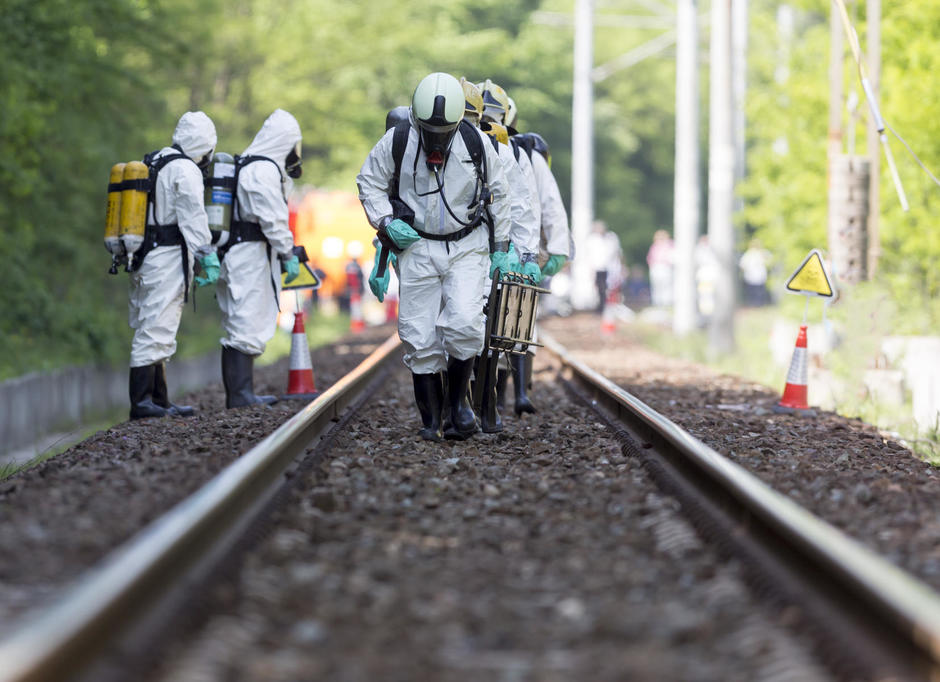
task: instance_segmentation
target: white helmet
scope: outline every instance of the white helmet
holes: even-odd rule
[[[508,106],[505,119],[505,125],[508,127],[514,127],[516,122],[518,111],[516,105],[514,101],[511,97],[507,97],[508,102]]]
[[[465,98],[462,86],[456,78],[446,73],[436,72],[425,77],[418,85],[413,95],[411,113],[420,135],[421,142],[430,163],[443,163],[459,124],[464,115]]]

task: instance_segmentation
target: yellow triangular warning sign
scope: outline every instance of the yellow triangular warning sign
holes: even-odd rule
[[[833,291],[820,253],[817,249],[813,249],[787,282],[786,287],[791,292],[817,296],[832,297]]]
[[[308,289],[318,289],[322,283],[306,262],[301,262],[299,270],[299,276],[289,284],[284,283],[288,273],[281,273],[282,283],[282,290]]]

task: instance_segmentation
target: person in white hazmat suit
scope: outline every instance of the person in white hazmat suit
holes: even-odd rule
[[[217,141],[215,125],[203,111],[183,113],[176,127],[171,146],[164,147],[152,156],[150,163],[159,167],[148,210],[144,243],[134,255],[129,288],[129,323],[134,332],[131,346],[129,388],[131,419],[170,416],[190,416],[195,413],[193,407],[176,405],[169,401],[164,363],[177,351],[176,338],[194,262],[200,263],[205,276],[194,278],[197,285],[206,286],[218,278],[219,267],[203,203],[203,170],[207,168]],[[176,157],[161,164],[160,159],[171,155]]]
[[[524,173],[523,162],[527,163],[529,159],[516,159],[509,145],[508,132],[491,113],[493,106],[485,104],[478,87],[462,78],[461,82],[465,98],[465,118],[486,132],[497,152],[506,174],[509,189],[511,225],[509,236],[515,257],[519,259],[519,272],[530,277],[537,283],[541,282],[542,275],[537,263],[539,240],[539,223],[535,213],[536,197],[532,194],[534,183],[531,190]]]
[[[524,153],[517,158],[509,144],[508,130],[497,121],[503,105],[491,98],[486,102],[477,85],[461,79],[465,97],[465,117],[475,123],[490,136],[506,171],[511,197],[511,214],[512,222],[510,233],[512,267],[538,284],[542,277],[537,261],[539,241],[539,221],[536,212],[539,206],[533,179],[531,183],[526,178],[524,164],[529,165],[528,171],[531,176],[531,167]],[[487,433],[502,432],[503,426],[498,407],[496,386],[486,386],[483,393],[480,418],[482,430]],[[511,361],[506,358],[500,360],[500,364]],[[487,82],[494,89],[499,87]],[[491,290],[488,282],[486,293]]]
[[[368,219],[382,239],[396,248],[400,282],[399,333],[406,350],[404,361],[413,374],[415,398],[423,426],[418,435],[427,440],[440,440],[443,391],[441,372],[446,370],[450,419],[444,437],[465,440],[479,430],[467,397],[474,359],[482,351],[485,329],[483,302],[485,279],[496,268],[509,271],[508,239],[511,222],[509,194],[504,170],[491,143],[475,127],[461,123],[464,113],[464,95],[459,81],[447,73],[432,73],[419,83],[412,97],[411,124],[400,170],[397,196],[414,213],[412,225],[394,215],[390,197],[395,166],[392,149],[395,128],[389,129],[368,155],[357,178],[360,199]],[[490,234],[481,217],[488,198],[494,231],[494,251],[490,252]],[[469,145],[483,151],[479,171],[474,163]],[[484,188],[481,175],[485,170],[486,184]]]
[[[574,254],[573,242],[566,212],[557,183],[550,169],[550,153],[548,145],[538,133],[531,132],[520,135],[514,131],[518,111],[512,99],[507,97],[507,114],[506,123],[513,134],[513,140],[521,158],[524,154],[530,161],[532,179],[539,204],[538,211],[541,223],[539,251],[539,260],[543,277],[550,277],[558,273]],[[517,415],[536,412],[535,408],[528,396],[527,391],[531,384],[531,372],[535,346],[530,346],[525,356],[511,356],[510,361],[515,397],[514,410]],[[508,381],[508,373],[504,372],[497,377],[497,404],[502,406]]]
[[[254,394],[253,386],[253,365],[255,357],[261,354],[276,330],[282,262],[288,275],[285,281],[290,282],[299,275],[299,259],[293,252],[293,238],[288,226],[288,200],[293,180],[301,175],[301,129],[294,116],[278,108],[266,120],[252,142],[238,158],[236,195],[229,240],[222,250],[222,260],[217,292],[224,334],[222,340],[222,372],[227,408],[274,403],[277,397]]]

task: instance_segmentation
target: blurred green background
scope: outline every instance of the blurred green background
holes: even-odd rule
[[[126,321],[127,275],[108,276],[109,257],[102,243],[109,166],[167,145],[181,112],[204,109],[217,124],[220,150],[241,152],[273,108],[286,108],[298,118],[304,134],[304,183],[355,192],[354,175],[383,130],[386,110],[409,101],[414,86],[428,72],[442,70],[477,81],[489,78],[505,87],[519,107],[519,129],[540,131],[552,146],[553,168],[567,203],[570,185],[573,2],[556,0],[426,0],[419,2],[312,0],[271,3],[258,0],[5,0],[0,20],[0,281],[4,304],[0,308],[0,378],[70,364],[90,362],[125,363],[131,334]],[[739,190],[746,203],[738,227],[741,243],[755,234],[774,252],[777,279],[787,276],[811,247],[825,247],[828,29],[828,0],[792,2],[798,20],[792,36],[782,38],[777,23],[779,3],[756,0],[750,3],[747,178]],[[674,136],[674,53],[668,49],[595,85],[596,215],[620,235],[627,264],[642,263],[654,229],[672,227]],[[940,56],[940,4],[883,0],[882,110],[931,168],[939,168],[936,65]],[[939,278],[933,264],[940,255],[940,236],[933,225],[938,190],[895,141],[895,152],[913,209],[902,214],[883,164],[883,248],[878,288],[907,311],[897,331],[937,331]],[[595,64],[604,64],[665,31],[629,28],[604,16],[651,14],[650,2],[611,0],[597,3]],[[200,294],[196,311],[186,308],[179,351],[190,355],[216,342],[220,330],[212,296]],[[707,3],[701,3],[703,188],[707,162]],[[864,2],[850,6],[864,43]],[[858,153],[864,152],[864,119],[858,129]],[[847,82],[855,82],[846,61]]]

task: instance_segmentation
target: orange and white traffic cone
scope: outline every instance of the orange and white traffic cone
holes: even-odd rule
[[[807,399],[808,392],[807,367],[808,356],[807,349],[807,327],[804,323],[800,327],[789,369],[787,379],[782,398],[773,411],[777,412],[811,414]]]
[[[357,333],[364,331],[365,325],[362,311],[361,296],[356,288],[350,294],[350,332]]]
[[[615,324],[614,307],[616,303],[616,296],[612,291],[606,298],[602,311],[601,330],[602,334],[607,335],[613,334],[615,330]]]
[[[295,318],[292,334],[291,348],[289,362],[289,372],[287,392],[282,399],[301,399],[312,400],[320,394],[315,388],[311,357],[303,321],[303,311],[294,312]]]

